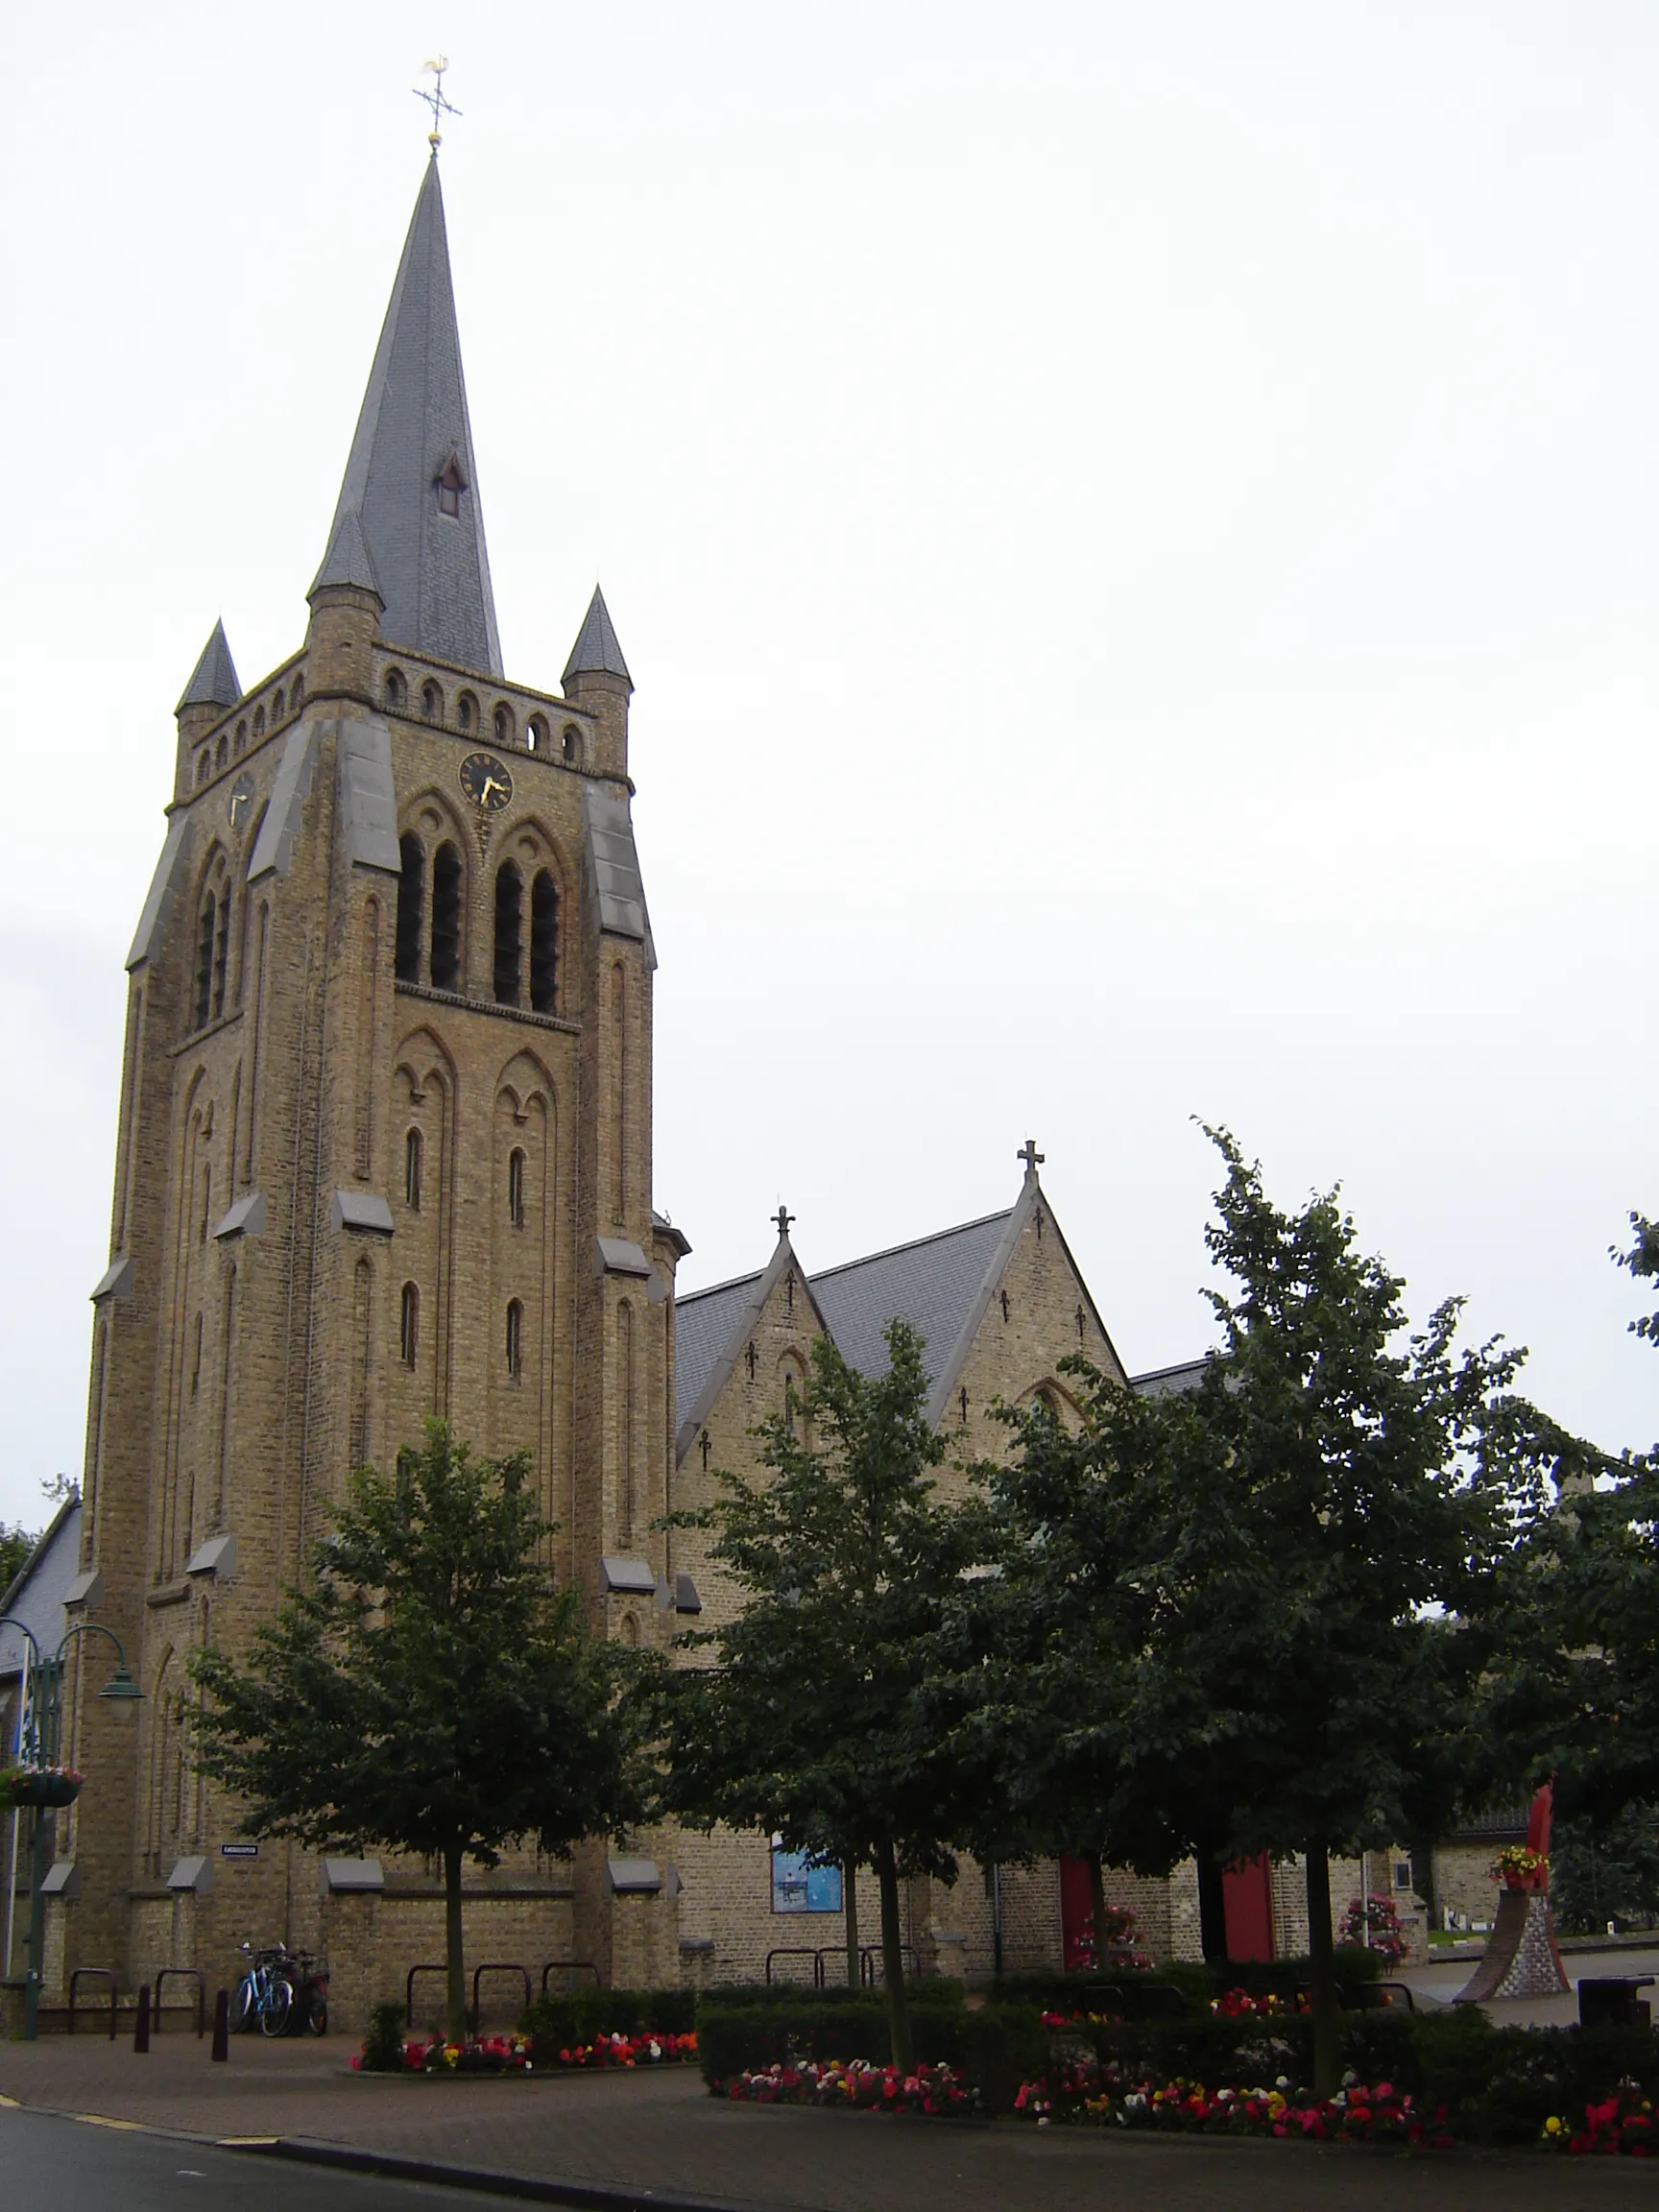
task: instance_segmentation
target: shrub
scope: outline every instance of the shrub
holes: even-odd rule
[[[538,1998],[520,2018],[519,2032],[531,2041],[534,2061],[546,2063],[559,2049],[591,2044],[598,2036],[679,2035],[692,2032],[696,2024],[697,1993],[691,1989],[638,1990],[593,1988],[559,1995],[545,1994]]]
[[[701,2003],[724,2006],[762,2005],[821,2007],[827,2005],[882,2003],[881,1985],[865,1985],[855,1989],[843,1983],[831,1982],[818,1988],[805,1983],[763,1983],[712,1984],[701,1990]],[[938,1976],[905,1982],[910,2005],[961,2008],[965,1997],[965,1984],[955,1977]]]
[[[696,2014],[699,2056],[706,2080],[712,2085],[739,2075],[756,2074],[799,2061],[858,2060],[884,2063],[891,2046],[888,2014],[880,1996],[843,1994],[825,2003],[823,1992],[797,1992],[787,2001],[771,1995],[758,2001],[729,2002],[724,1994],[705,1994]],[[984,2016],[965,2011],[959,1987],[943,1979],[909,1986],[912,2030],[917,2062],[960,2065],[968,2024]]]
[[[397,2002],[376,2003],[371,2009],[368,2028],[360,2056],[361,2071],[397,2071],[403,2065],[404,2008]]]

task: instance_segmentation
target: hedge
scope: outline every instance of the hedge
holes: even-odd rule
[[[706,1993],[698,2007],[696,2024],[700,2063],[710,2085],[735,2075],[805,2058],[886,2060],[891,2046],[887,2008],[879,1996],[800,1991],[786,2002],[773,1996],[731,2002],[727,1992]],[[991,2013],[1016,2011],[1030,2033],[1029,2056],[1041,2066],[1047,2047],[1034,2008],[986,2008],[972,2013],[963,2008],[960,1985],[942,1977],[906,1987],[917,2060],[963,2068],[986,2043],[987,2032],[978,2026]]]
[[[531,2041],[533,2061],[539,2061],[562,2048],[591,2043],[597,2035],[683,2034],[696,2028],[697,1991],[690,1989],[634,1990],[597,1987],[557,1995],[543,1994],[523,2013],[518,2029]]]
[[[1004,1975],[995,1985],[1000,1999],[1031,2001],[1047,2010],[1089,2010],[1091,1993],[1116,1986],[1129,1993],[1136,1984],[1149,1981],[1179,1986],[1193,2011],[1207,2010],[1210,2000],[1237,1987],[1256,1997],[1276,1994],[1293,2006],[1297,1992],[1311,1980],[1311,1961],[1304,1957],[1265,1962],[1231,1962],[1213,1964],[1194,1961],[1162,1962],[1148,1973],[1137,1974],[1127,1970],[1097,1972],[1034,1972]],[[1338,1946],[1334,1955],[1336,1982],[1342,1993],[1381,1979],[1384,1962],[1379,1953],[1355,1946]]]

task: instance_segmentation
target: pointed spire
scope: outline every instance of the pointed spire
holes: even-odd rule
[[[486,674],[500,675],[502,666],[465,391],[438,164],[427,161],[349,457],[325,559],[317,582],[373,583],[384,601],[379,634],[385,638]],[[329,575],[338,547],[351,576]],[[363,557],[359,561],[345,525],[353,522]]]
[[[234,706],[242,695],[222,619],[215,626],[175,710],[177,715],[191,707],[210,706],[224,708]]]
[[[372,590],[384,601],[356,509],[349,509],[337,515],[333,535],[324,561],[306,595],[310,597],[325,587],[351,587]]]
[[[591,601],[563,674],[562,682],[568,683],[571,677],[584,674],[605,674],[619,677],[632,688],[632,680],[600,589],[597,584]]]

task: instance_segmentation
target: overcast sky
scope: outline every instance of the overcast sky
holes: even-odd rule
[[[598,575],[633,669],[636,817],[657,943],[656,1196],[692,1240],[683,1286],[761,1265],[781,1196],[812,1268],[1008,1205],[1032,1134],[1057,1214],[1131,1370],[1190,1357],[1210,1342],[1202,1231],[1217,1164],[1191,1117],[1228,1123],[1286,1204],[1340,1179],[1362,1238],[1407,1277],[1411,1312],[1466,1290],[1471,1328],[1527,1342],[1532,1394],[1607,1446],[1647,1446],[1659,1431],[1659,1358],[1624,1332],[1639,1294],[1606,1258],[1631,1206],[1659,1211],[1653,1002],[1659,13],[1649,5],[887,0],[824,6],[612,0],[604,7],[85,4],[11,13],[3,180],[7,861],[0,873],[0,1355],[5,1399],[0,1517],[40,1518],[39,1479],[81,1466],[91,1287],[105,1267],[127,946],[163,834],[176,698],[220,613],[246,685],[295,649],[425,151],[419,65],[441,42],[452,60],[443,171],[482,496],[509,675],[552,689]]]

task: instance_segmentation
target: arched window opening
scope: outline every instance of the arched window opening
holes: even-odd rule
[[[256,743],[266,733],[266,710],[262,705],[255,711],[252,724],[252,734]]]
[[[421,695],[421,707],[423,715],[429,722],[442,723],[444,709],[443,691],[435,681],[427,681],[423,685]]]
[[[574,724],[567,724],[562,733],[562,745],[565,761],[568,764],[579,764],[582,757],[582,742],[580,730]]]
[[[507,1371],[510,1377],[517,1379],[521,1372],[523,1310],[520,1302],[515,1298],[509,1302],[506,1311],[505,1349]]]
[[[231,911],[231,899],[228,887],[225,885],[219,895],[212,996],[213,1017],[218,1018],[224,1011],[227,986]]]
[[[272,712],[273,723],[280,722],[284,718],[285,709],[285,693],[279,687],[275,696]]]
[[[526,748],[533,753],[545,754],[548,746],[548,729],[543,718],[538,715],[532,717],[527,726],[525,739]]]
[[[798,1425],[802,1403],[802,1381],[800,1372],[792,1363],[786,1362],[782,1368],[783,1390],[783,1411],[789,1433],[793,1436],[799,1433]]]
[[[211,766],[211,756],[208,748],[204,748],[197,758],[195,781],[198,788],[202,787],[207,780]]]
[[[525,1153],[517,1147],[511,1153],[508,1165],[508,1212],[511,1224],[517,1227],[524,1226],[525,1213],[524,1181],[525,1173]]]
[[[237,723],[233,747],[233,752],[239,756],[245,750],[248,739],[248,724],[245,718]]]
[[[538,872],[532,887],[530,961],[530,1000],[533,1011],[549,1015],[555,1013],[558,896],[555,881],[549,870]]]
[[[495,889],[493,987],[497,1003],[517,1005],[520,995],[522,941],[522,880],[517,864],[508,859],[496,871]]]
[[[204,1025],[211,1016],[214,958],[216,936],[217,902],[210,890],[204,898],[200,916],[193,1006],[193,1026],[199,1028]]]
[[[400,1321],[399,1357],[403,1365],[412,1369],[417,1362],[419,1329],[419,1292],[414,1283],[406,1283],[402,1288],[400,1300]]]
[[[421,1211],[421,1199],[422,1141],[420,1130],[412,1128],[406,1133],[404,1168],[405,1186],[405,1203],[411,1211]]]
[[[510,708],[503,703],[498,703],[494,709],[493,719],[493,730],[494,740],[498,745],[505,745],[511,742],[514,734],[514,718]]]
[[[474,728],[477,717],[477,702],[469,692],[462,692],[458,698],[457,707],[458,728],[464,733],[470,733]]]
[[[460,967],[461,859],[457,848],[447,840],[438,849],[433,865],[430,972],[434,988],[454,992],[459,986]]]
[[[397,980],[414,983],[419,981],[424,879],[424,853],[419,836],[406,832],[399,841],[400,870],[396,926],[395,972]]]
[[[301,675],[296,675],[293,681],[290,703],[292,710],[297,713],[301,707],[304,694],[304,683]]]
[[[226,765],[228,756],[228,733],[221,732],[214,750],[214,773],[222,771]]]
[[[436,480],[436,488],[439,511],[445,517],[459,517],[461,493],[468,488],[468,480],[462,467],[458,451],[452,451],[442,472]]]
[[[405,681],[400,671],[393,667],[387,671],[384,683],[385,703],[390,710],[400,711],[406,700],[406,687]]]

